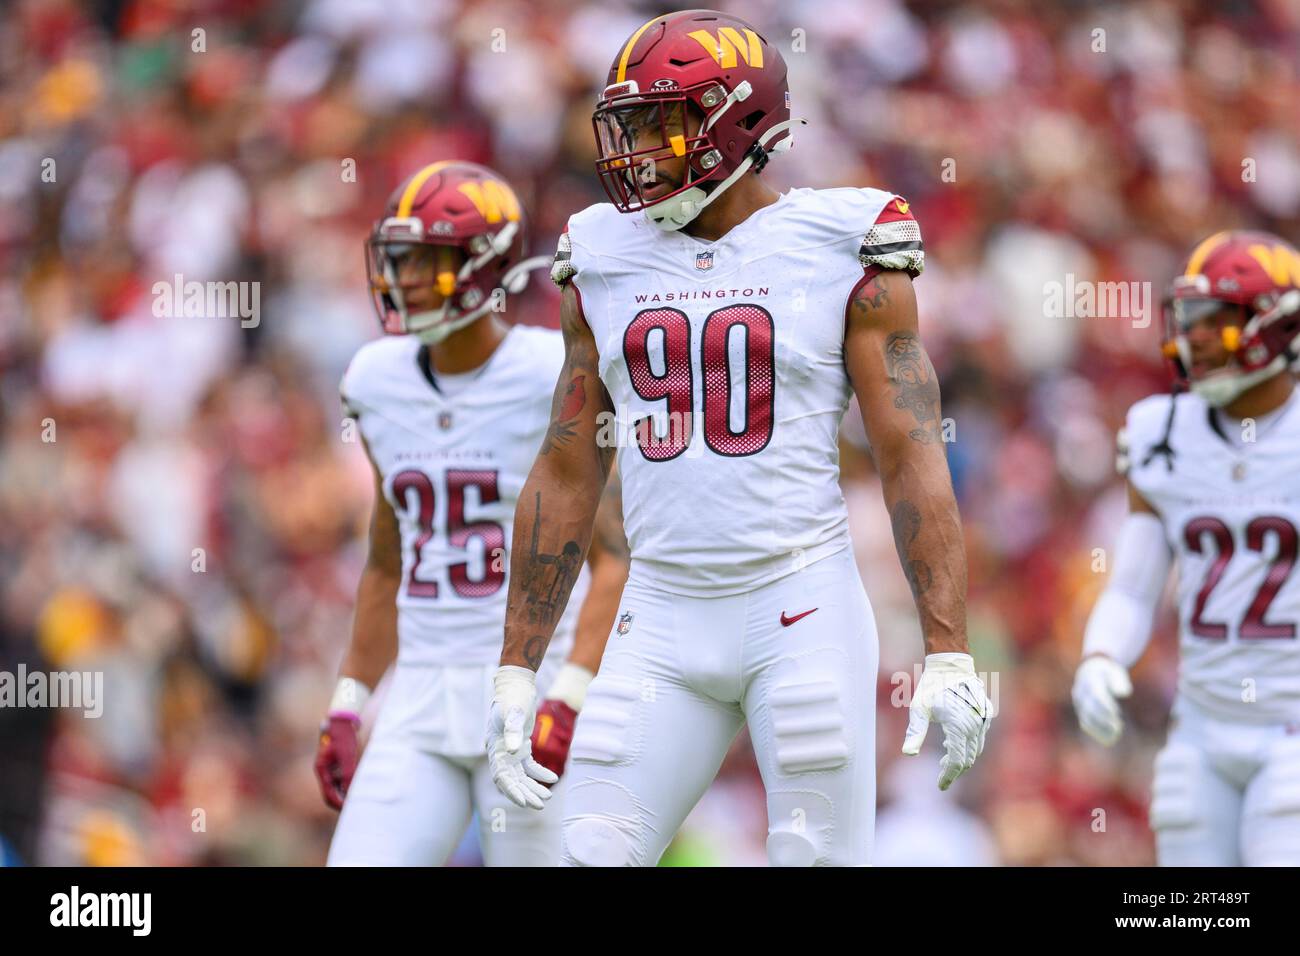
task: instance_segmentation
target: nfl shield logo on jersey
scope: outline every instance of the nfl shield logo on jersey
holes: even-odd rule
[[[444,411],[440,413],[438,421],[439,427],[443,430],[449,430],[452,426],[452,417],[450,412]]]
[[[696,254],[695,265],[698,271],[709,271],[713,266],[713,257],[714,255],[712,251],[702,252]]]
[[[625,635],[629,632],[634,615],[630,612],[621,614],[617,623],[616,631],[618,635]]]

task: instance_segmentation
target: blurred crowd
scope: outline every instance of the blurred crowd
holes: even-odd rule
[[[625,0],[282,0],[15,0],[0,9],[0,666],[103,672],[105,714],[0,707],[0,863],[320,864],[333,826],[310,769],[318,729],[347,639],[370,502],[369,468],[343,424],[336,383],[355,348],[378,333],[365,286],[362,240],[387,195],[404,176],[436,158],[464,158],[492,165],[514,183],[531,216],[533,254],[548,253],[569,214],[603,198],[594,174],[590,111],[609,64],[630,32],[666,6]],[[1113,435],[1131,401],[1164,387],[1158,304],[1112,317],[1054,317],[1043,303],[1048,282],[1166,282],[1194,241],[1217,229],[1255,225],[1300,240],[1300,7],[1292,0],[1086,2],[842,0],[734,0],[724,3],[781,47],[790,69],[793,112],[810,123],[763,174],[779,186],[877,185],[908,197],[924,233],[927,267],[917,284],[923,334],[942,379],[970,566],[970,643],[1000,710],[981,762],[942,799],[936,790],[938,733],[920,759],[898,757],[921,639],[860,425],[847,416],[842,464],[856,551],[880,630],[878,864],[1132,865],[1153,861],[1146,813],[1152,757],[1163,741],[1177,662],[1172,613],[1165,613],[1136,678],[1126,738],[1107,752],[1081,737],[1068,700],[1085,617],[1105,578],[1105,555],[1126,506],[1113,466]],[[743,736],[664,863],[764,863],[765,815],[762,787]],[[154,283],[193,279],[258,283],[260,319],[157,315]],[[554,325],[559,298],[540,272],[508,318]],[[472,829],[455,862],[478,862]]]

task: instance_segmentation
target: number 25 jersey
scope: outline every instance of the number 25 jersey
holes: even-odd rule
[[[750,591],[841,550],[849,545],[846,507],[839,486],[838,431],[851,394],[843,351],[848,302],[869,268],[903,269],[918,275],[924,265],[919,228],[905,200],[876,189],[792,189],[712,243],[656,228],[641,216],[620,214],[611,204],[596,204],[570,218],[551,275],[558,284],[573,283],[599,352],[599,373],[615,407],[596,440],[616,446],[624,493],[624,523],[632,555],[631,576],[670,592],[724,595]]]
[[[397,596],[399,661],[404,664],[465,665],[493,663],[500,655],[508,585],[509,556],[516,503],[549,423],[551,399],[563,360],[563,343],[559,332],[515,325],[479,371],[448,395],[426,377],[419,360],[420,343],[414,336],[386,337],[367,343],[355,355],[340,385],[345,412],[355,420],[382,478],[382,492],[397,517],[401,541],[402,576]],[[587,583],[584,575],[578,583],[548,651],[548,660],[568,653],[575,614]]]

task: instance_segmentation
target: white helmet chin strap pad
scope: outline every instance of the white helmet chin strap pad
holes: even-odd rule
[[[408,333],[413,334],[425,344],[436,345],[452,333],[474,322],[490,309],[492,304],[490,296],[482,305],[464,314],[445,321],[446,305],[437,310],[414,314],[408,317],[407,323]]]
[[[750,169],[754,157],[747,155],[732,173],[720,182],[712,191],[707,193],[700,187],[693,187],[645,208],[645,217],[659,229],[666,231],[676,231],[688,224],[702,212],[705,207],[724,192]],[[756,145],[762,147],[777,135],[794,125],[808,125],[805,119],[793,119],[775,124],[757,140]],[[789,139],[772,149],[789,148]]]
[[[408,317],[406,325],[408,332],[415,335],[425,344],[436,345],[452,333],[475,321],[487,313],[493,307],[495,295],[488,297],[478,306],[463,314],[447,319],[451,299],[446,299],[440,309],[414,314]],[[506,272],[497,291],[512,294],[521,293],[527,286],[530,272],[535,269],[549,267],[553,260],[551,256],[536,256],[521,261]]]
[[[1266,365],[1252,372],[1236,374],[1229,371],[1210,375],[1206,378],[1191,383],[1190,389],[1212,406],[1219,407],[1229,404],[1247,390],[1287,369],[1288,365],[1286,355],[1279,355]]]

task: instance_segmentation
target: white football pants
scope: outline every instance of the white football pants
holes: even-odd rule
[[[767,795],[769,862],[778,866],[861,865],[869,862],[875,814],[875,694],[879,651],[873,615],[850,550],[845,550],[755,591],[726,597],[698,598],[666,593],[629,579],[600,670],[578,720],[567,774],[563,834],[563,865],[655,865],[684,820],[714,778],[733,739],[746,719]]]
[[[1300,866],[1300,724],[1252,724],[1213,717],[1183,697],[1174,704],[1174,722],[1166,745],[1156,758],[1150,821],[1156,836],[1158,863],[1163,866]]]
[[[328,866],[436,866],[444,864],[461,841],[474,809],[478,811],[480,843],[487,866],[556,866],[560,851],[560,817],[564,783],[557,784],[544,811],[516,807],[493,784],[485,751],[485,733],[496,664],[458,667],[399,664],[343,806],[328,856]],[[549,656],[542,675],[553,672]]]

